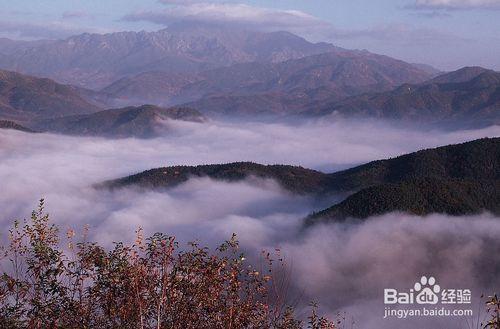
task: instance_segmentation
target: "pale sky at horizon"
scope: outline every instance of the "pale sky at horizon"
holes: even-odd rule
[[[25,0],[14,1],[0,0],[0,37],[29,40],[63,38],[84,32],[101,33],[121,31],[158,30],[173,22],[188,18],[193,21],[221,22],[225,24],[243,24],[248,27],[269,30],[288,30],[314,41],[326,41],[345,48],[364,49],[408,61],[429,64],[444,70],[452,70],[464,66],[477,65],[500,70],[500,0],[380,0],[376,1],[344,0],[252,0],[226,1],[162,0],[54,0],[47,1]]]

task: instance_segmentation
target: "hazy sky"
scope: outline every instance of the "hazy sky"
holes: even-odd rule
[[[95,32],[99,33],[128,30],[157,30],[173,22],[184,19],[232,24],[238,23],[267,30],[289,30],[315,41],[328,41],[343,47],[365,49],[414,62],[428,63],[442,69],[449,70],[468,65],[479,65],[500,70],[500,0],[378,0],[374,1],[348,0],[258,0],[216,1],[176,0],[57,0],[44,1],[34,0],[0,0],[0,36],[25,39],[60,38],[83,32]]]

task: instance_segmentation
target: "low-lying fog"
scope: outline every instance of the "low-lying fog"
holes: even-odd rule
[[[112,140],[43,134],[30,134],[0,129],[0,224],[4,235],[14,219],[28,217],[40,197],[44,197],[53,220],[65,228],[80,228],[89,223],[94,239],[109,246],[112,241],[127,239],[132,242],[135,229],[141,225],[147,232],[162,231],[176,236],[183,241],[199,239],[202,244],[215,245],[230,237],[234,231],[250,255],[263,249],[278,247],[284,251],[292,278],[292,285],[303,303],[313,300],[320,302],[324,311],[333,315],[339,310],[346,310],[356,321],[355,328],[413,328],[422,328],[423,321],[383,321],[383,289],[392,287],[409,289],[422,274],[435,275],[443,287],[473,289],[474,297],[492,292],[500,286],[500,220],[487,214],[473,217],[453,218],[438,215],[422,218],[393,214],[367,220],[364,224],[331,224],[300,233],[301,219],[317,206],[313,200],[284,193],[273,181],[228,183],[217,182],[207,179],[194,179],[167,192],[147,192],[130,189],[111,192],[93,190],[91,184],[156,167],[183,164],[190,165],[239,161],[253,161],[266,164],[292,164],[327,171],[337,170],[372,160],[395,156],[421,149],[486,137],[500,136],[500,126],[471,131],[416,131],[375,122],[354,123],[348,122],[293,125],[254,123],[242,124],[212,122],[207,124],[169,123],[174,132],[168,136],[149,140],[131,139]],[[443,328],[468,328],[464,319],[439,318],[426,325]]]

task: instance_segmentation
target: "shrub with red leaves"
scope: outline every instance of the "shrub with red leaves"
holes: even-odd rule
[[[291,329],[308,327],[314,329],[336,328],[332,322],[318,315],[315,304],[306,324],[296,318],[293,308],[286,305],[276,287],[283,287],[273,272],[273,262],[268,253],[264,254],[264,271],[258,271],[248,264],[238,249],[238,243],[234,236],[213,252],[192,242],[185,250],[179,247],[174,237],[158,233],[147,239],[143,238],[142,231],[138,229],[136,242],[131,245],[116,242],[111,250],[107,250],[95,243],[87,242],[87,228],[81,241],[75,241],[75,231],[67,231],[68,248],[61,248],[58,228],[50,222],[42,199],[38,210],[33,212],[31,219],[22,223],[16,221],[9,233],[10,244],[3,249],[0,263],[3,273],[0,279],[0,328],[150,328],[215,329],[262,328]]]

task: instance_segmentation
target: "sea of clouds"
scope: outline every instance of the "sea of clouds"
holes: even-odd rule
[[[421,328],[424,322],[426,326],[445,328],[468,328],[464,319],[443,319],[383,320],[383,288],[409,289],[421,275],[434,275],[442,286],[472,289],[475,297],[492,292],[500,287],[500,220],[489,214],[456,218],[440,215],[434,215],[423,218],[400,214],[390,214],[370,219],[364,222],[322,225],[304,231],[302,219],[312,211],[323,207],[311,198],[291,195],[271,180],[259,181],[251,180],[234,183],[218,182],[205,178],[193,179],[166,192],[125,189],[113,191],[95,190],[93,184],[160,166],[223,163],[235,161],[253,161],[265,164],[292,164],[330,172],[377,159],[392,157],[421,149],[486,137],[500,136],[500,126],[466,131],[414,130],[378,122],[345,122],[320,122],[296,125],[257,123],[169,123],[171,134],[153,139],[109,139],[25,133],[0,129],[0,223],[4,236],[13,220],[28,217],[40,198],[45,198],[48,212],[63,229],[79,229],[89,223],[93,239],[108,246],[114,241],[132,242],[135,230],[140,226],[149,234],[160,231],[175,235],[182,242],[198,240],[204,245],[215,246],[235,233],[251,259],[263,249],[280,248],[285,257],[290,277],[290,291],[302,305],[312,300],[320,302],[323,312],[333,315],[343,309],[356,321],[355,328]]]

